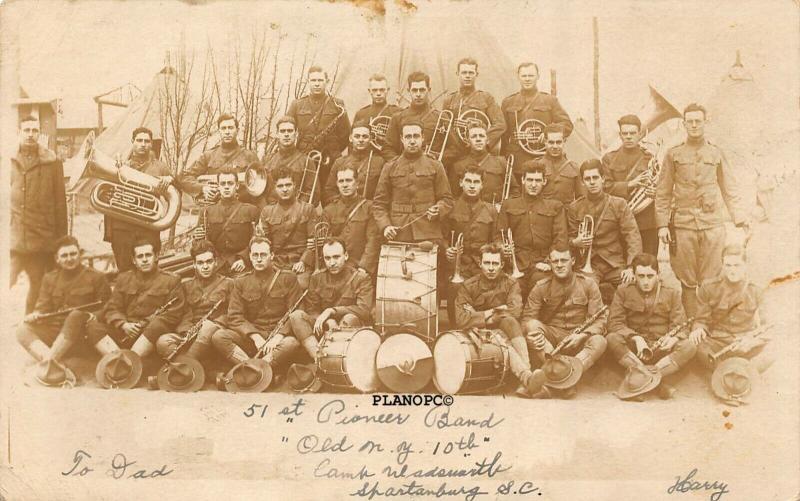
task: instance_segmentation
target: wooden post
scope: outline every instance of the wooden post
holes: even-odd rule
[[[597,17],[593,17],[592,21],[593,29],[593,76],[594,98],[594,133],[595,145],[598,150],[601,150],[600,131],[599,91],[599,33]]]
[[[550,71],[550,91],[551,95],[556,96],[557,94],[556,70],[552,69]]]

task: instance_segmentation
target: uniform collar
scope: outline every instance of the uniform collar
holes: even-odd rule
[[[57,158],[55,154],[48,149],[37,144],[37,148],[33,154],[27,156],[27,161],[33,158],[37,158],[37,160],[31,164],[31,166],[38,165],[55,161]],[[24,155],[20,148],[18,149],[14,156],[14,160],[21,165],[26,165],[26,162],[22,160]]]

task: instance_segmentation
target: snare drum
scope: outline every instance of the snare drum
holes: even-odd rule
[[[319,344],[317,362],[317,374],[323,382],[335,388],[345,390],[352,390],[364,393],[373,392],[379,388],[380,382],[376,368],[376,357],[381,341],[380,336],[370,328],[336,330],[327,332]]]
[[[450,331],[441,334],[437,340],[433,353],[435,363],[434,382],[438,390],[445,394],[474,394],[495,391],[505,384],[510,373],[508,348],[494,343],[472,332]]]
[[[375,326],[382,337],[397,333],[411,333],[421,338],[430,346],[435,341],[438,327],[437,266],[437,246],[433,244],[431,250],[423,250],[418,244],[394,242],[382,246],[379,263],[376,286]]]

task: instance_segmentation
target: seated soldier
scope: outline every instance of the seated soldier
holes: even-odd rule
[[[629,370],[647,364],[654,364],[662,378],[676,373],[694,357],[697,348],[687,338],[687,333],[680,333],[686,325],[686,318],[680,296],[680,291],[667,286],[660,280],[658,262],[655,256],[648,254],[640,254],[631,261],[636,283],[620,286],[616,291],[609,312],[607,341],[609,350],[620,364]],[[661,398],[671,398],[676,390],[662,381],[658,386]],[[670,336],[664,337],[669,332]]]
[[[552,276],[538,281],[531,291],[523,311],[522,320],[523,328],[527,334],[529,345],[534,351],[536,358],[544,363],[557,345],[561,347],[560,353],[573,356],[579,361],[583,374],[605,353],[607,345],[604,335],[606,316],[602,314],[578,333],[578,328],[603,308],[602,300],[597,283],[591,279],[573,271],[575,261],[568,247],[554,247],[549,253],[549,263],[553,271]],[[569,386],[557,389],[566,397],[572,397],[576,393],[575,380]],[[556,389],[548,377],[548,385],[552,389]],[[549,396],[549,390],[545,390],[543,397]]]
[[[63,377],[55,378],[53,374],[66,374],[62,360],[72,345],[73,339],[81,337],[92,312],[99,311],[110,296],[111,290],[102,273],[81,264],[81,249],[77,240],[71,236],[64,236],[55,243],[55,257],[56,269],[44,275],[39,295],[33,312],[25,316],[24,322],[18,326],[16,333],[18,341],[33,358],[40,362],[42,374],[36,376],[39,381],[47,385],[61,385],[64,381]],[[62,371],[52,370],[52,365],[62,366]]]
[[[235,279],[229,299],[228,313],[226,319],[226,329],[219,329],[212,336],[212,345],[225,359],[234,365],[246,361],[255,356],[257,352],[266,342],[270,343],[264,360],[268,362],[274,370],[283,365],[299,346],[297,340],[290,335],[288,323],[284,323],[280,332],[273,332],[277,324],[291,306],[298,300],[302,293],[295,275],[290,272],[281,270],[272,264],[273,255],[268,239],[261,237],[254,237],[249,244],[251,262],[254,269],[252,273]]]
[[[749,359],[748,366],[758,373],[764,373],[775,361],[774,348],[762,334],[768,327],[762,306],[763,289],[750,282],[747,278],[745,249],[739,245],[729,245],[723,249],[721,276],[703,283],[697,291],[697,312],[689,338],[697,347],[697,358],[706,369],[721,370],[720,363],[731,356]],[[737,392],[730,388],[724,388],[730,394],[722,399],[734,403],[737,399]],[[721,355],[711,357],[724,349],[730,350]]]
[[[228,308],[228,300],[233,284],[233,280],[221,274],[218,267],[217,252],[214,246],[207,241],[196,241],[190,251],[194,263],[195,277],[182,284],[186,305],[180,321],[174,333],[168,333],[160,336],[157,343],[157,352],[164,360],[176,350],[187,334],[203,317],[207,315],[217,302],[222,301],[215,309],[212,315],[202,323],[196,337],[184,352],[187,356],[200,360],[208,355],[211,350],[212,335],[224,325],[224,316]]]
[[[327,330],[370,325],[370,312],[373,304],[374,292],[370,278],[367,273],[348,264],[348,255],[344,241],[337,238],[328,238],[321,248],[326,268],[318,270],[311,277],[307,295],[301,308],[290,313],[289,322],[292,331],[312,358],[316,360],[318,340]]]

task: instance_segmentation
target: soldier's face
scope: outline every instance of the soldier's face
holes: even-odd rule
[[[415,125],[403,127],[402,134],[402,142],[405,150],[410,153],[416,153],[420,151],[422,144],[422,131],[421,127]]]
[[[547,134],[545,142],[546,151],[549,156],[558,158],[563,154],[564,138],[563,133],[559,132],[551,132]]]
[[[20,123],[19,141],[21,146],[32,146],[37,144],[40,133],[40,123],[35,120],[31,120]]]
[[[152,142],[150,135],[144,132],[140,132],[134,137],[133,142],[133,150],[134,154],[139,155],[145,155],[151,150]]]
[[[476,65],[468,64],[460,64],[458,71],[458,76],[461,88],[471,88],[475,86],[475,82],[478,74]]]
[[[208,278],[212,276],[216,267],[216,260],[213,253],[209,251],[210,252],[205,252],[195,256],[194,263],[195,270],[198,276],[202,278]]]
[[[530,90],[535,89],[539,78],[538,72],[534,66],[525,66],[519,70],[518,74],[518,78],[520,85],[523,90]]]
[[[355,194],[357,186],[355,175],[352,169],[345,169],[337,173],[337,185],[340,195],[345,198],[351,197]]]
[[[483,253],[481,259],[481,263],[480,265],[483,276],[489,280],[493,280],[497,278],[502,268],[502,261],[500,253]]]
[[[723,267],[722,272],[728,282],[737,283],[743,280],[746,275],[746,263],[742,256],[736,255],[731,255],[723,257]]]
[[[324,245],[322,250],[324,262],[328,271],[332,274],[337,274],[341,272],[348,258],[348,254],[339,243],[328,245]]]
[[[476,198],[480,195],[482,188],[482,179],[480,175],[476,173],[466,172],[459,183],[465,195],[470,198]]]
[[[145,245],[141,245],[133,249],[134,264],[139,271],[143,273],[149,273],[155,270],[157,259],[153,247],[150,243]]]
[[[221,198],[226,199],[230,199],[234,198],[237,192],[238,184],[238,180],[236,175],[227,173],[225,174],[220,174],[218,177],[218,186]]]
[[[598,169],[590,169],[585,171],[583,175],[582,180],[588,192],[593,195],[599,194],[603,189],[603,179],[601,174]]]
[[[238,132],[235,120],[232,119],[223,121],[219,125],[219,131],[222,144],[230,144],[236,141],[237,132]]]
[[[636,266],[635,271],[634,269],[636,284],[640,291],[648,293],[654,290],[658,281],[658,272],[650,266]]]
[[[369,147],[370,141],[370,129],[366,127],[358,127],[352,130],[350,138],[351,144],[355,150],[360,151],[365,151]]]
[[[546,180],[543,173],[539,172],[529,172],[524,174],[522,181],[526,193],[531,196],[538,196],[542,191],[546,184]]]
[[[262,242],[251,245],[250,252],[250,259],[254,269],[257,271],[262,271],[266,269],[270,266],[272,258],[273,257],[271,251],[269,244]]]
[[[481,127],[474,127],[469,129],[469,134],[468,136],[471,149],[476,152],[481,152],[485,150],[487,142],[487,135],[485,130]]]
[[[296,130],[294,124],[290,123],[281,123],[277,128],[279,146],[286,148],[289,147],[293,147],[296,143],[297,137]]]
[[[289,200],[293,198],[294,194],[294,184],[292,178],[283,178],[276,181],[275,189],[278,196],[281,200]]]
[[[426,81],[418,81],[410,83],[409,89],[411,96],[411,103],[414,105],[423,105],[427,102],[428,98],[429,91]]]
[[[570,251],[559,252],[557,251],[552,251],[549,256],[549,263],[552,269],[554,276],[560,279],[568,278],[572,272],[574,264],[574,259],[571,255]]]
[[[80,249],[75,245],[67,245],[58,249],[56,255],[56,263],[60,269],[69,271],[74,270],[80,265]]]
[[[310,94],[315,95],[321,95],[325,93],[326,83],[327,85],[327,79],[324,72],[311,72],[308,77],[308,82]]]
[[[698,110],[699,111],[691,111],[685,114],[683,121],[688,137],[694,139],[699,139],[703,137],[704,133],[704,127],[706,120],[703,112]]]
[[[372,103],[376,105],[382,105],[386,103],[389,88],[386,81],[375,80],[371,80],[369,83],[368,91],[371,97]]]
[[[637,146],[640,139],[640,132],[639,128],[635,125],[629,124],[625,124],[620,127],[619,136],[622,142],[623,148],[629,149],[634,148]]]

